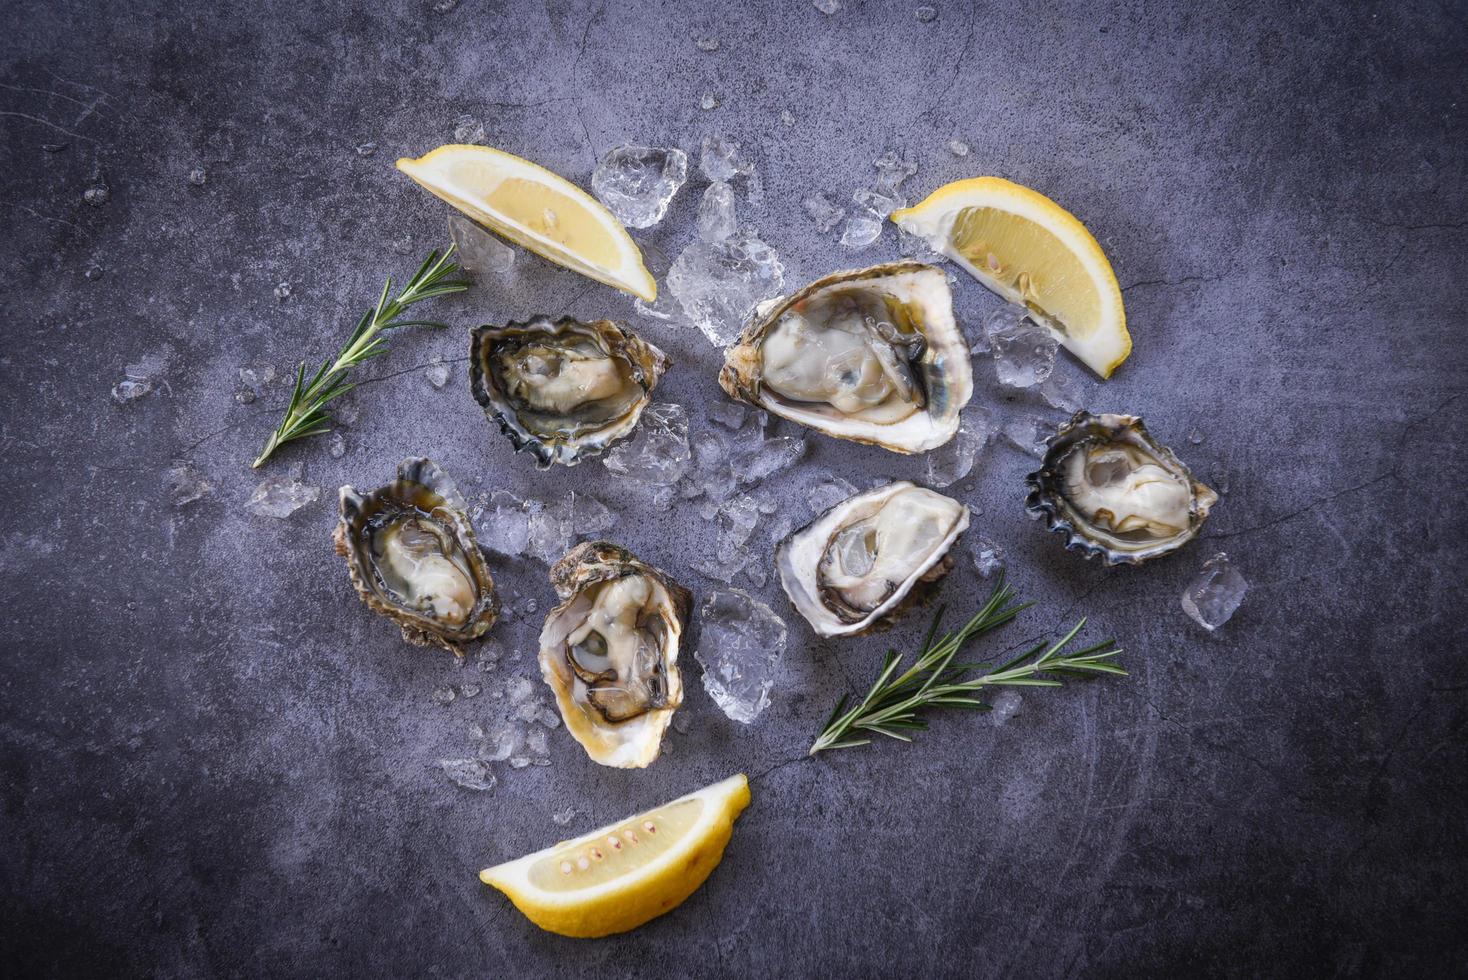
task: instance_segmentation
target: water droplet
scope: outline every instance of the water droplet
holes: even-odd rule
[[[64,151],[69,145],[65,143],[46,143],[41,145],[44,152],[51,153],[56,153]]]
[[[914,15],[919,22],[928,23],[934,21],[937,17],[937,12],[934,7],[925,5],[915,8]]]
[[[207,172],[204,167],[200,166],[192,169],[188,175],[188,179],[191,184],[195,186],[203,186],[207,180]]]
[[[970,152],[970,148],[968,144],[961,140],[955,138],[950,140],[947,145],[948,150],[954,155],[958,157],[962,157],[967,156]]]
[[[787,126],[793,126],[796,121],[795,115],[787,109],[780,112],[780,119],[783,124]]]
[[[356,152],[359,157],[371,157],[376,151],[378,145],[374,142],[360,143],[356,148]]]
[[[89,188],[84,192],[83,198],[86,203],[94,207],[99,207],[105,204],[110,197],[110,193],[107,187],[98,185]]]
[[[703,37],[696,40],[695,44],[698,49],[705,52],[713,52],[718,50],[720,45],[717,38],[709,37]]]
[[[274,294],[277,299],[282,302],[289,298],[291,294],[291,286],[289,282],[281,281],[274,289]]]
[[[716,108],[719,104],[719,100],[711,93],[705,91],[700,100],[700,109],[707,111]]]
[[[104,268],[95,262],[89,264],[84,272],[84,277],[90,281],[95,281],[101,278],[104,273]]]

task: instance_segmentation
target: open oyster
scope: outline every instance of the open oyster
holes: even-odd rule
[[[563,602],[549,612],[541,635],[539,660],[543,678],[554,692],[565,725],[595,763],[613,767],[642,769],[657,758],[664,733],[683,697],[677,657],[692,598],[688,591],[623,548],[602,540],[578,545],[551,568],[550,578]]]
[[[947,442],[958,431],[959,413],[972,396],[970,353],[953,314],[950,289],[942,269],[916,262],[900,262],[832,274],[785,298],[763,305],[726,356],[719,381],[730,396],[838,438],[867,443],[908,454],[930,450]]]
[[[529,449],[542,469],[558,462],[569,466],[598,455],[633,431],[655,385],[671,363],[664,353],[622,325],[608,320],[584,322],[569,317],[554,321],[538,315],[527,322],[477,328],[471,332],[470,381],[475,398],[518,449]]]
[[[1086,556],[1100,555],[1106,564],[1137,563],[1175,550],[1196,537],[1218,494],[1197,480],[1172,451],[1152,438],[1138,416],[1111,414],[1094,415],[1081,410],[1051,438],[1040,469],[1026,477],[1031,489],[1025,504],[1032,516],[1045,518],[1050,529],[1066,536],[1066,548],[1082,550]]]
[[[449,478],[428,458],[409,458],[399,465],[396,481],[364,494],[347,485],[340,489],[340,520],[333,535],[336,551],[346,559],[351,580],[363,602],[400,625],[404,639],[418,645],[439,644],[459,655],[462,644],[482,636],[496,620],[498,603],[490,573],[478,547],[462,496]]]
[[[938,581],[952,568],[951,548],[969,524],[969,509],[958,501],[903,480],[858,494],[834,506],[783,541],[776,550],[776,564],[784,589],[794,606],[821,637],[860,634],[894,617],[925,590],[916,587]]]

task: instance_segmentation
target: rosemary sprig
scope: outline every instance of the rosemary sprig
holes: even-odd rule
[[[332,419],[324,411],[328,403],[357,386],[347,380],[351,369],[387,351],[382,331],[399,327],[416,326],[441,328],[447,325],[438,321],[400,319],[407,309],[418,302],[464,290],[469,285],[456,277],[461,268],[450,261],[455,247],[451,245],[441,254],[434,249],[400,293],[391,299],[393,280],[388,278],[374,307],[365,312],[335,360],[324,362],[308,383],[305,362],[299,364],[294,389],[284,419],[268,439],[252,466],[257,469],[281,446],[291,441],[329,432]]]
[[[1032,603],[1013,604],[1016,594],[1000,579],[986,604],[957,631],[934,643],[943,613],[941,607],[934,618],[923,647],[912,666],[898,675],[903,657],[895,649],[888,652],[882,671],[866,696],[854,707],[845,711],[848,697],[842,696],[809,751],[810,756],[828,749],[847,748],[870,744],[872,733],[910,742],[912,738],[907,732],[928,727],[919,712],[928,707],[953,707],[987,711],[990,706],[973,694],[983,687],[1008,686],[1058,687],[1065,679],[1127,674],[1113,659],[1122,652],[1110,639],[1073,653],[1063,652],[1087,622],[1084,618],[1062,638],[1051,646],[1042,642],[995,668],[983,663],[956,663],[954,657],[975,639],[1010,622]],[[976,670],[988,671],[978,676],[969,676]]]

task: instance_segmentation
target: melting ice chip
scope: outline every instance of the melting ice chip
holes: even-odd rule
[[[1005,386],[1016,388],[1030,388],[1047,380],[1053,371],[1058,344],[1053,334],[1047,329],[1028,318],[1027,311],[1017,305],[1010,305],[996,311],[987,318],[985,327],[998,381]]]
[[[515,258],[515,250],[465,216],[453,215],[448,220],[451,239],[456,246],[456,259],[463,268],[478,277],[502,275],[512,268]]]
[[[821,234],[828,233],[839,224],[846,215],[845,209],[832,203],[824,194],[817,193],[804,199],[803,206],[806,213],[816,225]]]
[[[785,649],[787,632],[784,623],[768,606],[738,588],[711,592],[700,609],[701,630],[699,647],[695,655],[703,670],[703,683],[709,695],[730,718],[744,724],[752,723],[768,705]]]
[[[694,241],[675,260],[666,278],[666,290],[677,298],[686,315],[715,346],[723,347],[733,342],[756,304],[778,294],[783,286],[783,263],[771,247],[753,235],[739,232],[719,242]]]
[[[975,569],[982,578],[989,578],[1004,570],[1005,565],[1004,552],[997,544],[982,537],[976,535],[971,537],[969,545]]]
[[[549,564],[561,558],[579,538],[592,536],[612,526],[614,519],[608,508],[595,498],[572,491],[556,504],[532,505],[528,523],[527,550],[529,554]]]
[[[697,216],[697,225],[699,237],[706,242],[715,243],[725,240],[737,232],[737,222],[734,210],[734,195],[731,185],[723,180],[717,180],[707,188],[701,200]]]
[[[847,219],[840,238],[840,243],[843,247],[858,250],[868,247],[879,238],[882,230],[882,217],[867,209],[857,209]]]
[[[300,479],[301,465],[296,463],[285,475],[268,478],[259,485],[245,504],[245,509],[256,515],[280,519],[288,518],[301,509],[319,499],[320,488],[303,484]]]
[[[448,778],[462,788],[478,791],[492,790],[498,781],[482,762],[471,758],[460,759],[441,759],[438,763]]]
[[[441,355],[434,355],[425,369],[425,376],[431,385],[437,389],[442,389],[448,381],[452,373],[452,364],[443,361]]]
[[[498,553],[509,556],[518,556],[526,553],[529,535],[530,509],[526,502],[507,491],[495,490],[475,508],[472,515],[480,544]]]
[[[962,413],[958,430],[951,440],[927,454],[927,484],[932,487],[946,487],[964,478],[972,469],[978,454],[985,446],[991,434],[991,421],[988,411],[978,406],[969,406]]]
[[[592,177],[592,191],[626,227],[645,228],[657,224],[664,216],[671,201],[687,178],[687,155],[680,149],[625,145],[610,149],[597,166]]]
[[[1044,419],[1031,415],[1024,415],[1008,421],[1003,427],[1002,433],[1010,443],[1022,451],[1041,458],[1047,450],[1047,442],[1054,430]]]
[[[1198,575],[1188,586],[1181,598],[1182,607],[1191,618],[1210,631],[1216,630],[1230,619],[1244,599],[1250,586],[1238,570],[1232,566],[1226,553],[1219,552],[1207,561]]]

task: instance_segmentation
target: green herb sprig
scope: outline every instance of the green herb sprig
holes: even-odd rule
[[[324,411],[330,402],[357,386],[347,380],[351,369],[387,351],[382,331],[409,326],[443,328],[447,325],[438,321],[400,319],[413,304],[468,289],[468,283],[456,277],[461,269],[450,260],[455,248],[451,245],[441,253],[433,250],[400,293],[392,299],[393,279],[388,278],[374,307],[365,312],[335,360],[324,362],[308,383],[305,362],[299,364],[293,393],[283,420],[270,436],[252,466],[259,469],[279,447],[289,442],[330,431],[332,418]]]
[[[1003,686],[1059,687],[1067,679],[1127,674],[1113,659],[1122,652],[1110,639],[1073,653],[1063,652],[1087,622],[1084,618],[1061,639],[1050,646],[1042,642],[1000,665],[954,662],[955,656],[974,639],[1007,624],[1033,603],[1013,604],[1017,594],[1003,583],[1002,576],[988,600],[960,629],[935,642],[944,609],[937,610],[922,649],[912,666],[898,674],[903,658],[895,649],[888,652],[882,671],[866,696],[854,707],[846,711],[847,696],[841,697],[809,751],[812,756],[827,749],[849,748],[869,744],[873,734],[909,742],[913,731],[927,728],[927,720],[918,713],[927,708],[961,708],[986,711],[991,706],[974,695],[981,688]],[[972,671],[988,671],[975,677]]]

